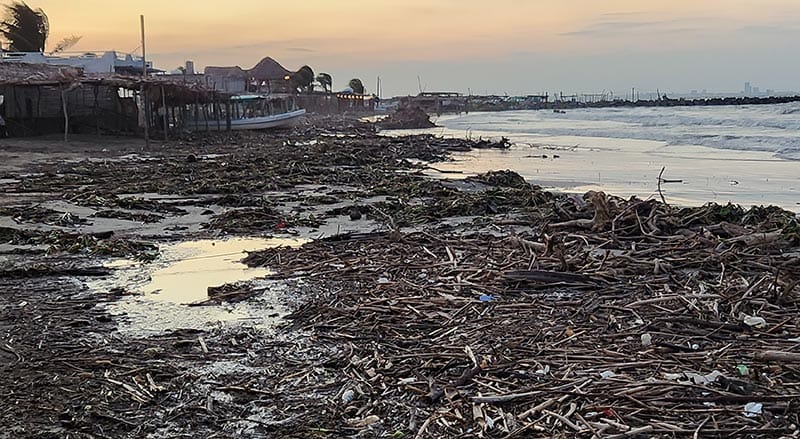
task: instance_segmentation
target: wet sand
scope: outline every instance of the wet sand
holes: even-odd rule
[[[668,203],[697,207],[708,202],[740,204],[744,206],[759,205],[774,205],[800,213],[800,161],[782,159],[769,152],[724,150],[701,146],[669,146],[662,142],[637,140],[579,137],[538,137],[535,144],[518,143],[509,150],[476,150],[452,154],[452,160],[431,165],[448,173],[431,171],[431,175],[441,178],[459,178],[454,172],[461,172],[465,176],[501,169],[510,169],[522,175],[532,183],[554,191],[572,193],[583,193],[589,190],[600,190],[622,197],[636,196],[643,199],[657,197],[658,178],[661,168],[665,168],[663,178],[672,182],[662,184],[662,191]],[[425,132],[464,137],[465,133],[456,133],[439,127]],[[384,132],[385,135],[398,135],[403,131]]]

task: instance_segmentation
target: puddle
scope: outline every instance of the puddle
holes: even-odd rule
[[[115,269],[115,274],[107,279],[99,279],[88,284],[92,290],[98,291],[121,287],[132,294],[108,306],[112,315],[124,316],[119,323],[120,332],[136,333],[140,335],[178,329],[206,329],[231,322],[248,323],[254,326],[266,327],[274,325],[285,312],[283,305],[275,298],[283,286],[280,282],[258,279],[271,273],[266,268],[250,268],[240,262],[246,256],[245,252],[281,246],[299,246],[307,241],[301,239],[267,238],[235,238],[224,240],[201,240],[161,246],[159,259],[147,265],[128,260],[111,261],[105,266]],[[186,306],[191,303],[202,302],[208,298],[208,287],[251,280],[251,287],[262,293],[240,303],[206,306]]]
[[[145,296],[154,300],[185,304],[207,300],[207,287],[253,279],[270,274],[269,270],[262,268],[250,268],[240,262],[246,256],[245,252],[280,246],[299,246],[304,242],[294,239],[235,238],[227,240],[205,240],[185,242],[162,249],[163,260],[170,261],[169,265],[151,273],[151,281],[141,289]]]

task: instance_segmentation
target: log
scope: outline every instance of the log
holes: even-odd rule
[[[754,354],[754,359],[767,362],[771,361],[775,362],[786,363],[800,363],[800,353],[789,352],[781,351],[770,351],[766,351]]]

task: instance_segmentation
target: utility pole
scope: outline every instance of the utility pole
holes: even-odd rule
[[[146,48],[145,41],[145,20],[144,15],[140,15],[141,33],[142,59],[142,75],[141,96],[144,113],[144,133],[146,146],[149,150],[149,106],[146,94],[146,89],[145,82],[147,78]]]

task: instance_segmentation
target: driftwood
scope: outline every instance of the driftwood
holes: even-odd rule
[[[754,354],[754,359],[767,362],[775,362],[783,364],[800,363],[800,353],[793,352],[771,351],[765,351],[763,352],[759,352]]]

